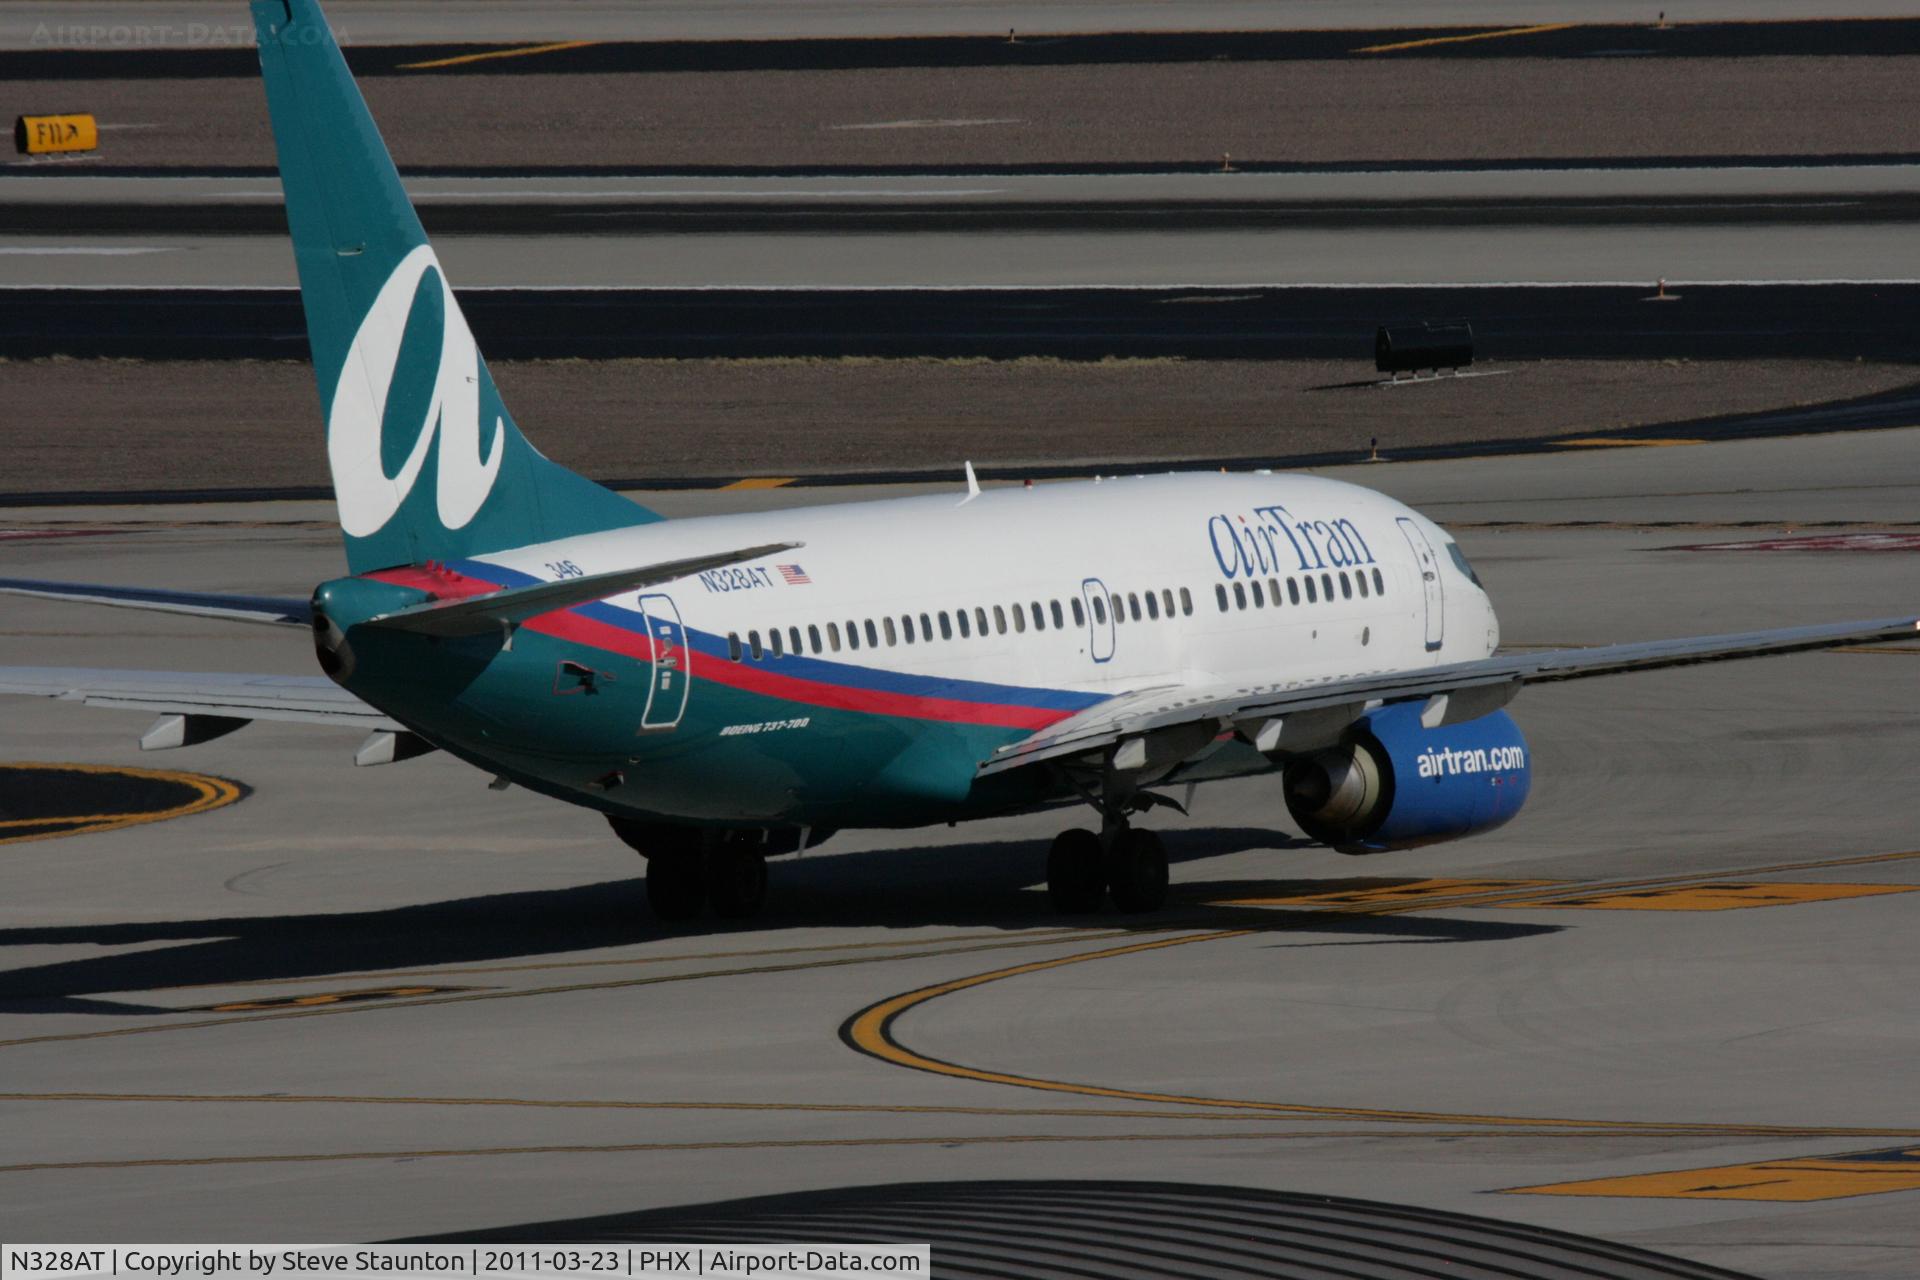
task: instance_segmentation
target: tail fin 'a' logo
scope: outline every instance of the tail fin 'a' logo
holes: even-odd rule
[[[477,345],[431,248],[423,243],[406,254],[385,281],[351,340],[335,387],[328,418],[328,450],[342,528],[349,536],[364,537],[379,533],[392,519],[415,488],[437,435],[436,513],[444,529],[457,530],[470,523],[491,494],[505,454],[508,436],[504,419],[497,416],[484,460],[480,452],[480,371]],[[383,435],[390,391],[422,278],[430,269],[436,274],[443,310],[441,344],[431,393],[413,446],[398,474],[388,476],[383,459]]]
[[[659,516],[545,457],[523,436],[494,382],[317,0],[251,0],[261,65],[327,442],[348,567],[356,574],[434,559],[455,559],[652,523]]]

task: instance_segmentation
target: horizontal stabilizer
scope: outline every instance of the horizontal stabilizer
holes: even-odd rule
[[[0,579],[0,594],[79,602],[241,622],[304,627],[310,626],[311,611],[308,600],[163,590],[23,579]]]
[[[569,578],[444,601],[431,602],[367,619],[366,625],[437,636],[465,636],[508,630],[532,617],[664,583],[698,573],[798,548],[800,543],[774,543],[587,576]]]

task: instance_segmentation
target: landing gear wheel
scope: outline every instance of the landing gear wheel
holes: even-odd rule
[[[1105,895],[1106,884],[1099,838],[1088,829],[1070,829],[1056,837],[1049,851],[1047,869],[1049,898],[1055,911],[1062,914],[1084,914],[1098,910]]]
[[[649,903],[654,914],[663,921],[682,921],[698,917],[706,901],[707,893],[701,859],[696,855],[655,853],[647,861],[646,881]]]
[[[768,878],[765,858],[757,844],[730,837],[710,850],[706,862],[706,893],[716,915],[730,919],[743,919],[758,915],[765,903]]]
[[[1121,912],[1138,913],[1156,911],[1165,905],[1169,881],[1167,858],[1162,840],[1154,832],[1128,827],[1118,832],[1108,855],[1106,868],[1108,887],[1115,904]]]

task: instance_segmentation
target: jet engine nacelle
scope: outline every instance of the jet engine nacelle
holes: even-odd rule
[[[1511,819],[1523,805],[1530,790],[1530,766],[1524,737],[1507,712],[1499,711],[1465,722],[1428,729],[1421,724],[1422,701],[1391,705],[1367,714],[1348,731],[1340,746],[1294,760],[1283,770],[1283,786],[1289,813],[1309,837],[1347,853],[1367,853],[1415,847],[1495,829]]]

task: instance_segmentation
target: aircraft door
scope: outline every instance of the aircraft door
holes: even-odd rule
[[[1111,598],[1102,581],[1096,578],[1088,578],[1083,581],[1083,596],[1090,636],[1089,654],[1095,663],[1105,663],[1113,659],[1115,648],[1115,626],[1109,607]]]
[[[651,679],[641,725],[642,730],[663,730],[675,728],[684,714],[690,687],[691,650],[687,647],[685,630],[677,607],[668,595],[655,593],[640,596],[639,602],[646,625],[651,651]]]
[[[1425,647],[1429,652],[1442,648],[1444,622],[1444,588],[1435,554],[1428,539],[1411,518],[1400,517],[1397,522],[1414,555],[1416,566],[1421,576],[1425,613]]]

